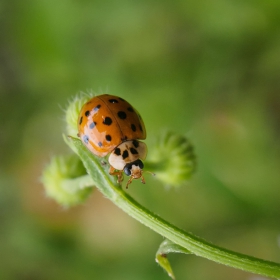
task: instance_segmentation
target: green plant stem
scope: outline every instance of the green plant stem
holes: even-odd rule
[[[90,176],[91,175],[86,175],[76,178],[68,179],[64,179],[62,184],[62,188],[67,189],[68,192],[73,193],[74,193],[83,188],[89,187],[93,187],[95,185],[94,182]]]
[[[204,257],[213,261],[250,272],[272,277],[280,277],[280,264],[269,262],[249,256],[234,252],[218,247],[203,240],[189,233],[183,231],[154,214],[149,211],[140,205],[129,196],[121,191],[118,191],[118,194],[113,202],[131,216],[153,230],[166,238],[190,251],[197,256]]]
[[[204,257],[210,260],[229,266],[250,272],[274,278],[280,278],[280,264],[275,263],[256,258],[228,250],[211,244],[196,236],[186,232],[176,227],[148,210],[138,203],[119,187],[114,184],[114,180],[108,175],[107,171],[101,166],[99,161],[82,145],[80,141],[73,138],[75,149],[81,158],[89,174],[95,182],[99,182],[96,186],[102,193],[120,208],[132,217],[161,235],[173,242],[181,246],[197,256]]]

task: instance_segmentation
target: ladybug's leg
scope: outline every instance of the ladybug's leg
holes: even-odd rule
[[[134,178],[131,176],[127,182],[126,187],[126,189],[128,189],[128,185],[131,184],[131,183]]]
[[[118,183],[121,183],[122,182],[124,178],[123,177],[123,171],[116,171],[115,168],[114,168],[111,166],[110,165],[109,174],[114,176],[114,175],[118,177]]]
[[[146,183],[143,175],[142,175],[141,179],[141,183],[145,184]]]
[[[118,182],[119,184],[124,180],[123,173],[122,171],[119,171],[117,177],[118,175]]]

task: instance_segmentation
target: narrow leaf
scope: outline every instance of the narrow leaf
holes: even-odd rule
[[[167,239],[165,239],[161,244],[156,254],[156,261],[168,274],[172,279],[175,279],[175,277],[169,262],[167,258],[167,254],[170,253],[180,253],[191,254],[191,252],[177,244],[176,244],[171,241]]]

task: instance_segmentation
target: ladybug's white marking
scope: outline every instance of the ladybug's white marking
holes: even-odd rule
[[[108,161],[112,167],[118,170],[123,170],[126,164],[129,163],[136,161],[138,159],[142,159],[143,161],[146,157],[147,153],[147,148],[146,144],[140,141],[137,141],[139,145],[136,149],[133,143],[133,140],[129,140],[120,144],[120,145],[115,148],[119,149],[120,153],[114,153],[114,150],[110,155]],[[128,154],[128,156],[124,159],[122,155],[125,150]],[[131,148],[137,151],[137,153],[131,153]]]

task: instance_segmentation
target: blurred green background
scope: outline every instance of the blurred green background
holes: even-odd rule
[[[178,189],[164,187],[150,176],[146,175],[147,185],[135,181],[127,191],[146,207],[178,226],[226,248],[274,261],[280,262],[279,238],[280,194],[280,0],[257,1],[186,0],[172,1],[90,1],[42,0],[10,1],[0,2],[0,183],[0,278],[31,280],[60,279],[78,280],[91,279],[170,279],[153,260],[162,238],[129,217],[96,191],[84,205],[66,210],[45,196],[40,180],[42,171],[52,155],[70,153],[61,136],[65,126],[63,111],[69,99],[81,90],[115,94],[124,98],[140,111],[148,132],[147,144],[151,145],[155,136],[167,129],[186,135],[194,145],[198,161],[197,172],[188,185]],[[254,275],[228,268],[194,256],[170,255],[170,260],[177,279],[257,279]]]

